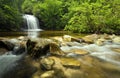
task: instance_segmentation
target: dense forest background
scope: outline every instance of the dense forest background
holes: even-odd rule
[[[0,30],[7,30],[14,31],[19,30],[22,24],[22,15],[25,14],[32,14],[36,16],[38,18],[42,29],[51,30],[65,30],[74,32],[79,33],[113,33],[120,34],[120,0],[0,0]]]

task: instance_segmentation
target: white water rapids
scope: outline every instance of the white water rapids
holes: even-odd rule
[[[120,45],[116,44],[108,44],[101,46],[99,46],[95,44],[88,44],[90,45],[78,46],[71,46],[73,47],[65,46],[61,47],[61,48],[64,52],[65,50],[69,51],[73,49],[82,49],[88,51],[90,56],[93,56],[108,62],[118,65],[120,65],[120,53],[118,52],[113,51],[112,48],[120,48]],[[70,54],[70,56],[76,57],[76,54]]]

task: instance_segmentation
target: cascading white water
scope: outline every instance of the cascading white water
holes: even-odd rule
[[[23,17],[26,21],[27,23],[27,28],[29,28],[24,31],[28,31],[28,37],[37,37],[38,35],[38,31],[42,31],[41,30],[39,27],[39,23],[37,18],[33,15],[24,14]]]
[[[87,51],[91,54],[88,55],[96,57],[103,60],[107,61],[113,64],[120,65],[120,61],[119,63],[120,59],[117,58],[120,58],[120,53],[113,51],[112,48],[120,48],[120,45],[116,44],[106,44],[103,46],[99,46],[95,44],[88,44],[90,45],[76,46],[71,46],[73,47],[65,46],[64,46],[60,48],[64,51],[69,51],[73,49],[82,49]],[[68,56],[76,57],[76,54],[72,53],[74,54],[69,54]]]

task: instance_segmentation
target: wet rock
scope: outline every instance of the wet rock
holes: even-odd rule
[[[94,43],[94,40],[98,39],[100,37],[96,34],[91,34],[93,35],[89,35],[82,38],[86,43]]]
[[[64,41],[70,42],[72,37],[73,36],[68,35],[64,35],[63,38]]]
[[[21,36],[17,38],[18,40],[23,41],[27,39],[25,36]]]
[[[81,49],[72,49],[71,52],[79,55],[84,55],[89,54],[89,52]]]
[[[26,44],[27,44],[27,51],[28,55],[29,55],[34,58],[39,58],[41,56],[47,55],[49,52],[49,54],[58,55],[64,55],[64,53],[57,44],[47,39],[43,39],[41,38],[39,39],[29,39]]]
[[[47,71],[40,76],[40,78],[53,78],[54,76],[54,71],[52,69],[51,71]]]
[[[2,55],[8,52],[8,50],[4,48],[0,48],[0,55]]]
[[[19,55],[25,52],[26,48],[24,46],[20,46],[15,48],[14,49],[12,53],[12,54]]]
[[[107,39],[105,40],[112,39],[109,37],[111,36],[105,33],[102,35],[101,34],[101,38]]]
[[[81,38],[78,38],[73,37],[72,36],[71,41],[82,43],[80,42],[84,42],[85,41]]]
[[[100,46],[104,45],[105,39],[99,39],[95,41],[95,44]]]
[[[77,42],[66,42],[66,45],[71,47],[72,46],[81,46],[83,45]]]
[[[44,58],[40,61],[41,65],[41,68],[44,70],[48,70],[52,69],[52,68],[54,64],[54,60],[49,58]]]
[[[117,37],[113,38],[113,42],[119,44],[120,44],[120,37],[116,36]]]
[[[0,36],[0,41],[3,40],[9,40],[9,38],[1,37]]]
[[[65,57],[67,58],[61,58],[60,57],[61,63],[64,67],[70,68],[74,68],[79,69],[81,64],[80,61],[77,60],[73,58]]]
[[[120,48],[112,48],[113,51],[118,52],[120,53]]]
[[[1,41],[0,42],[0,48],[4,48],[8,50],[8,51],[12,51],[14,48],[15,44],[12,43],[8,41],[3,40]]]
[[[61,37],[53,37],[50,39],[52,39],[57,42],[59,43],[63,42],[63,38]]]

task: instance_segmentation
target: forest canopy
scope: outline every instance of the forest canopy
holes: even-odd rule
[[[1,0],[0,3],[0,24],[0,28],[6,27],[7,28],[11,28],[12,26],[16,27],[20,27],[20,19],[21,21],[20,15],[21,13],[21,15],[25,13],[26,14],[32,14],[36,16],[39,19],[40,25],[42,29],[51,30],[63,30],[70,31],[78,33],[115,33],[120,34],[120,8],[120,0],[10,0]],[[17,5],[12,5],[15,4]]]

